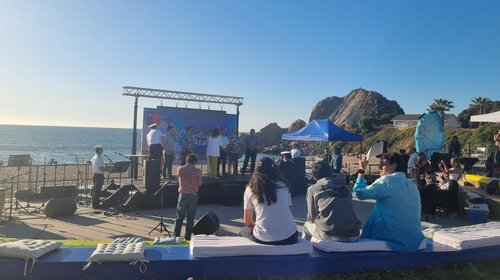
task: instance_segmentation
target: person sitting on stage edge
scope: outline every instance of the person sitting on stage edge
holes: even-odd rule
[[[328,240],[340,242],[356,242],[359,238],[361,223],[354,211],[351,191],[347,184],[345,176],[341,174],[333,174],[328,162],[323,161],[318,161],[312,167],[312,175],[317,182],[308,188],[306,196],[307,208],[307,219],[304,224],[302,237],[307,240],[311,240],[311,237],[321,240]]]
[[[265,157],[259,160],[258,165],[255,171],[252,175],[244,193],[244,212],[243,219],[246,227],[242,228],[240,232],[240,236],[248,238],[253,241],[261,244],[276,245],[285,245],[297,243],[298,234],[297,227],[294,221],[290,206],[290,195],[287,186],[278,170],[273,167],[273,160],[267,157]],[[255,222],[252,215],[255,210]]]
[[[162,136],[163,149],[164,155],[164,163],[162,173],[164,179],[172,179],[172,168],[173,162],[175,158],[175,147],[178,141],[177,131],[174,126],[170,125],[167,128],[167,133]],[[168,174],[167,172],[168,169]]]
[[[202,182],[202,175],[201,170],[195,167],[197,160],[197,156],[194,154],[189,154],[186,158],[186,164],[179,167],[177,173],[179,185],[178,190],[179,194],[174,229],[174,237],[180,237],[181,229],[184,218],[187,213],[187,218],[185,232],[185,239],[190,241],[194,222],[194,217],[196,213],[198,198],[198,192]]]
[[[400,252],[411,252],[417,250],[424,237],[421,231],[421,205],[419,192],[414,182],[406,178],[401,168],[402,167],[401,158],[398,153],[386,153],[381,156],[379,166],[381,177],[376,180],[373,184],[367,186],[364,176],[364,172],[368,162],[365,155],[360,159],[359,164],[361,168],[358,172],[358,177],[353,189],[358,199],[362,200],[369,199],[375,199],[376,201],[370,216],[363,227],[360,238],[367,238],[385,241],[390,248]]]
[[[92,157],[91,162],[93,170],[93,185],[94,183],[93,189],[92,196],[91,200],[92,208],[97,209],[100,207],[100,199],[99,199],[103,184],[104,184],[104,170],[105,172],[104,164],[104,160],[101,156],[103,152],[103,147],[99,146],[95,146],[95,155]]]
[[[161,139],[162,135],[160,131],[157,129],[157,125],[158,124],[154,123],[148,126],[150,130],[146,136],[149,149],[149,159],[156,159],[160,160],[162,159],[162,155],[163,147],[161,143]]]

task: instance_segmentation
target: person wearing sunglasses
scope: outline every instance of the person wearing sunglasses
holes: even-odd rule
[[[400,252],[411,252],[417,250],[424,237],[421,231],[421,206],[420,195],[416,185],[412,180],[407,179],[402,169],[403,166],[401,156],[397,153],[386,153],[380,156],[379,168],[381,177],[374,181],[371,185],[367,185],[364,176],[364,171],[368,163],[365,155],[359,161],[360,168],[353,191],[359,200],[373,199],[376,200],[374,207],[368,219],[364,225],[362,231],[360,238],[367,238],[385,241],[390,248]]]

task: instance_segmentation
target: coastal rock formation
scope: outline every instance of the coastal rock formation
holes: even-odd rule
[[[357,123],[359,119],[364,116],[376,116],[384,114],[404,114],[403,110],[396,101],[386,99],[386,98],[379,93],[374,91],[368,91],[362,88],[352,90],[346,97],[329,97],[318,102],[314,107],[310,116],[309,121],[320,118],[328,118],[334,123],[340,126],[350,128],[357,127]]]
[[[301,119],[297,119],[289,126],[287,132],[289,132],[297,130],[305,126],[306,124],[306,122],[305,121]]]
[[[276,145],[280,143],[281,143],[282,133],[283,135],[283,129],[276,123],[270,123],[265,127],[260,130],[260,136],[261,144],[265,147]]]
[[[309,121],[317,119],[325,119],[329,118],[332,113],[333,112],[343,103],[344,99],[344,98],[333,96],[332,97],[328,97],[320,101],[313,107],[312,112],[310,116]]]

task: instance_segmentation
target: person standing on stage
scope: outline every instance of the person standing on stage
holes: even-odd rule
[[[260,141],[256,134],[254,129],[250,129],[250,135],[245,138],[244,140],[245,150],[246,148],[244,162],[241,173],[243,175],[245,175],[246,169],[248,165],[248,160],[251,159],[250,169],[250,173],[254,172],[257,153],[257,150],[260,144]]]
[[[220,151],[222,144],[219,129],[217,128],[213,128],[207,138],[206,150],[206,154],[208,159],[208,179],[216,179],[218,158],[220,157]]]
[[[194,222],[194,217],[196,213],[198,198],[198,192],[202,182],[202,175],[201,170],[195,167],[197,160],[197,155],[190,153],[185,160],[187,162],[185,165],[178,167],[177,175],[179,184],[178,191],[179,192],[176,216],[174,227],[174,237],[180,237],[181,229],[184,218],[187,213],[187,218],[185,232],[185,239],[190,241]]]
[[[223,176],[227,175],[226,170],[227,150],[226,150],[229,143],[229,139],[226,135],[226,129],[221,127],[220,132],[220,138],[221,142],[220,151],[220,155],[217,162],[217,175],[219,178],[220,174],[220,168],[222,164],[222,174]]]
[[[177,131],[174,126],[170,125],[167,128],[167,133],[162,136],[163,149],[164,157],[164,163],[162,171],[163,177],[165,179],[172,179],[172,168],[173,162],[175,158],[175,147],[178,141]],[[167,172],[168,169],[168,174]]]
[[[238,135],[238,132],[236,128],[232,128],[232,134],[229,138],[229,143],[227,147],[226,146],[226,151],[228,155],[228,173],[231,173],[231,168],[232,170],[232,174],[237,175],[238,171],[238,162],[240,147],[240,139]]]
[[[147,143],[149,147],[149,159],[156,159],[161,160],[162,158],[162,154],[163,148],[161,140],[162,135],[160,131],[157,129],[157,125],[158,124],[154,123],[148,126],[150,129],[146,137],[147,139]]]
[[[104,184],[104,160],[101,156],[103,152],[103,147],[99,146],[95,146],[95,154],[91,160],[93,171],[93,184],[94,184],[91,202],[92,204],[92,208],[97,209],[100,207],[100,199],[99,199],[103,184]]]
[[[189,125],[186,129],[184,134],[182,138],[182,142],[181,161],[181,166],[186,164],[186,158],[188,154],[193,153],[194,139],[193,127]]]

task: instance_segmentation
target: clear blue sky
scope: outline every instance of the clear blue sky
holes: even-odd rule
[[[307,121],[315,103],[329,96],[344,96],[354,89],[361,87],[379,92],[388,99],[398,101],[406,113],[424,113],[435,98],[445,98],[455,103],[455,115],[466,108],[474,97],[483,96],[496,100],[500,98],[500,0],[465,1],[459,0],[380,1],[262,1],[216,0],[211,1],[45,0],[0,0],[0,123],[111,127],[132,127],[134,98],[121,95],[123,85],[245,97],[240,116],[240,130],[259,129],[272,122],[287,128],[296,118]],[[159,99],[139,99],[139,108],[160,106]],[[235,106],[223,106],[225,110],[234,114]],[[175,106],[174,101],[163,101],[164,106]]]

